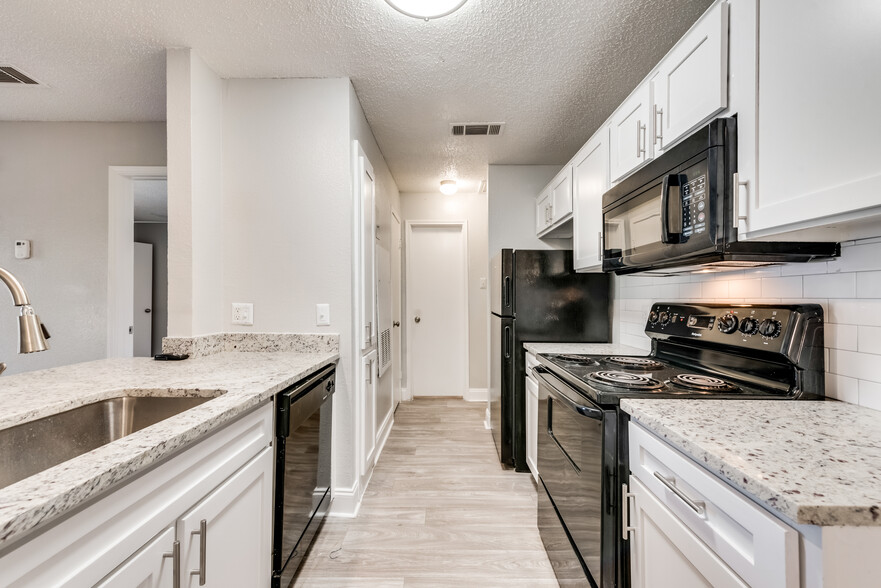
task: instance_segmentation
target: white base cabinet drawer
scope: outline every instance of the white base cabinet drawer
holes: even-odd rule
[[[713,475],[643,428],[631,421],[629,425],[629,457],[631,474],[692,533],[710,549],[748,585],[757,588],[796,588],[800,583],[799,533],[776,518]]]

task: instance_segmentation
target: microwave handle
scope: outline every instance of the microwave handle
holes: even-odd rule
[[[668,208],[670,185],[681,187],[681,175],[677,174],[668,174],[664,176],[662,185],[661,206],[661,229],[662,231],[661,242],[667,244],[682,243],[682,232],[671,232],[669,228],[669,217]],[[680,201],[680,217],[681,215],[681,199]]]

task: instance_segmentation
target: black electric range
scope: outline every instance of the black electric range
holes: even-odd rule
[[[740,305],[654,303],[647,317],[645,332],[653,343],[648,356],[538,354],[539,365],[533,371],[539,381],[538,468],[544,492],[539,492],[539,528],[561,584],[608,588],[629,586],[629,547],[621,532],[621,488],[629,473],[627,438],[628,416],[618,408],[622,398],[822,399],[824,395],[824,358],[823,311],[819,305]]]

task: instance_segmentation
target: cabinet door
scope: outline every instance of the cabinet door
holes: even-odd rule
[[[727,103],[727,76],[728,3],[719,2],[706,12],[662,60],[652,81],[654,128],[653,140],[655,155],[725,108]]]
[[[553,180],[551,193],[550,210],[551,225],[563,220],[571,215],[573,210],[572,199],[572,166],[567,164]]]
[[[174,526],[170,526],[133,555],[116,570],[96,585],[96,588],[171,588],[173,584],[173,579],[175,532]]]
[[[608,127],[604,127],[587,142],[574,159],[574,206],[574,227],[573,238],[574,268],[578,271],[602,271],[602,241],[603,237],[602,204],[603,194],[609,189],[608,142]]]
[[[651,93],[651,85],[647,80],[624,102],[612,116],[610,126],[611,178],[616,182],[646,162],[651,159],[650,144],[649,138],[653,131],[651,123],[652,114]]]
[[[550,224],[550,207],[551,195],[550,186],[546,190],[539,195],[536,201],[536,233],[539,234],[543,232]]]
[[[630,491],[632,495],[629,525],[635,529],[630,534],[631,580],[633,588],[668,588],[713,587],[717,588],[734,587],[743,588],[747,586],[727,565],[694,534],[638,480],[630,476]]]
[[[801,229],[829,227],[802,234],[798,238],[836,240],[879,235],[878,223],[855,229],[863,233],[847,233],[835,223],[881,213],[881,140],[881,119],[876,112],[881,94],[881,15],[877,0],[844,0],[837,2],[790,3],[786,2],[760,2],[759,16],[758,178],[740,176],[740,180],[751,182],[740,191],[740,197],[749,199],[747,226],[751,236],[762,237]]]
[[[358,198],[358,240],[360,252],[359,261],[360,268],[359,275],[361,329],[360,334],[361,350],[371,349],[376,344],[375,259],[376,219],[375,208],[375,177],[373,168],[357,141],[356,140],[354,152],[356,173],[356,190]]]
[[[527,464],[537,483],[539,474],[537,466],[538,410],[538,400],[539,388],[537,382],[531,377],[525,377],[526,399],[526,458]]]
[[[233,586],[269,586],[271,571],[271,548],[273,447],[267,447],[247,464],[225,481],[178,521],[177,536],[181,544],[181,586],[196,588],[201,585],[218,587]]]

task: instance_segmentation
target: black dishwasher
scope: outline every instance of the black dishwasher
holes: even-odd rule
[[[330,503],[332,396],[335,385],[335,365],[331,365],[279,393],[276,397],[276,450],[272,578],[272,588],[287,588],[292,585],[297,570],[312,540],[327,512]]]

